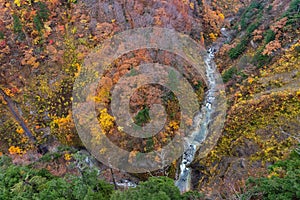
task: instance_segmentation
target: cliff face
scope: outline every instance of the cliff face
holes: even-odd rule
[[[205,42],[210,42],[216,39],[220,34],[220,29],[225,25],[229,25],[228,19],[232,19],[239,11],[240,8],[249,4],[248,0],[243,2],[235,0],[227,1],[210,1],[202,0],[198,1],[194,0],[187,1],[183,0],[167,1],[157,1],[153,0],[149,1],[124,1],[120,0],[112,2],[110,1],[97,1],[89,0],[83,2],[82,6],[87,9],[90,20],[90,28],[94,31],[96,26],[101,26],[101,24],[114,22],[113,24],[116,31],[120,31],[128,29],[151,26],[155,26],[175,29],[175,30],[192,36],[196,40],[205,40]]]
[[[110,22],[114,20],[118,26],[118,30],[122,31],[131,28],[136,28],[150,26],[159,26],[167,28],[172,28],[178,31],[183,32],[189,34],[194,31],[195,32],[199,32],[201,27],[200,28],[199,17],[195,19],[194,10],[196,14],[198,6],[196,1],[186,2],[186,3],[177,0],[173,1],[157,1],[153,0],[151,1],[113,1],[115,2],[107,1],[98,1],[92,2],[86,1],[86,5],[90,7],[92,20],[96,20],[98,24],[99,23]]]

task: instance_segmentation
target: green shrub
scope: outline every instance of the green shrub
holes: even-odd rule
[[[147,181],[142,183],[135,188],[132,188],[126,191],[122,192],[118,191],[113,194],[111,198],[111,200],[128,200],[145,200],[184,200],[193,199],[193,197],[198,199],[202,196],[200,194],[196,192],[192,192],[181,195],[179,190],[174,184],[174,180],[171,179],[167,177],[152,177]]]
[[[247,33],[246,37],[250,38],[251,37],[254,30],[258,28],[260,24],[258,20],[257,22],[255,22],[251,24],[247,27],[246,32]]]
[[[0,32],[0,39],[4,39],[5,36],[3,32],[1,30]]]
[[[299,54],[300,54],[300,46],[296,46],[295,49],[296,53]]]
[[[45,199],[50,200],[62,199],[67,200],[106,200],[110,199],[115,200],[119,200],[128,199],[133,200],[137,199],[142,200],[152,200],[186,200],[199,199],[203,196],[197,192],[189,192],[181,195],[173,180],[167,177],[152,177],[147,181],[142,183],[135,188],[132,188],[125,191],[117,191],[113,192],[113,186],[99,179],[98,176],[97,171],[86,166],[81,173],[81,176],[67,175],[64,177],[58,177],[53,175],[48,171],[44,169],[35,169],[29,166],[23,166],[13,165],[10,158],[6,156],[0,156],[0,199],[3,200],[19,199],[26,200],[41,200]],[[80,155],[75,153],[74,156],[75,160],[81,160]]]
[[[253,1],[243,14],[240,21],[241,29],[244,30],[246,29],[246,35],[242,38],[240,43],[235,47],[229,50],[229,56],[231,59],[235,59],[239,57],[246,49],[248,44],[251,40],[253,31],[258,28],[261,23],[261,20],[263,16],[262,13],[263,7],[262,2]]]
[[[136,116],[135,117],[135,123],[140,126],[144,125],[145,124],[150,121],[149,108],[147,107],[143,108],[145,109],[140,110]]]
[[[287,10],[283,16],[284,17],[288,17],[288,21],[287,21],[286,25],[293,25],[293,28],[298,28],[300,26],[299,22],[300,18],[300,0],[292,0],[290,3],[289,9]]]
[[[290,3],[289,7],[285,14],[286,17],[287,15],[287,18],[290,14],[299,13],[300,4],[300,0],[292,0]]]
[[[45,199],[54,200],[58,199],[73,200],[79,200],[83,199],[90,200],[94,199],[100,200],[115,199],[119,200],[128,199],[132,200],[137,199],[149,199],[158,200],[162,199],[179,200],[186,200],[199,199],[203,197],[203,195],[194,191],[181,195],[178,188],[174,185],[174,180],[167,177],[152,177],[147,181],[142,183],[135,188],[132,188],[126,191],[113,191],[113,186],[103,181],[98,178],[98,172],[85,163],[85,156],[79,153],[74,153],[73,157],[77,162],[71,163],[70,167],[79,164],[82,168],[80,177],[68,174],[63,177],[59,177],[52,175],[47,169],[34,169],[35,164],[24,166],[14,165],[9,157],[5,156],[0,157],[0,200],[20,199],[27,200],[31,199],[36,200]],[[60,151],[69,150],[64,148],[60,148]]]
[[[300,199],[300,155],[294,151],[290,156],[290,158],[286,160],[277,162],[273,166],[269,167],[269,178],[249,178],[247,184],[252,188],[242,195],[242,199],[256,199],[275,200],[273,199],[281,200],[285,200]]]
[[[154,147],[155,143],[153,139],[154,138],[148,138],[146,142],[146,151],[149,152],[154,150]]]
[[[235,59],[239,57],[246,49],[248,44],[251,39],[252,35],[252,32],[256,29],[257,29],[260,23],[260,20],[256,21],[258,22],[255,22],[248,26],[248,28],[246,30],[246,35],[244,36],[239,44],[237,44],[237,46],[229,50],[229,56],[231,59]]]
[[[269,30],[266,31],[264,36],[265,38],[265,43],[267,44],[275,39],[275,32],[269,29]]]
[[[225,71],[222,76],[224,84],[225,82],[226,84],[229,80],[233,78],[233,76],[237,74],[237,72],[238,72],[236,67],[231,67],[231,68]]]
[[[45,22],[46,21],[48,20],[50,12],[49,9],[48,9],[46,4],[42,2],[38,2],[39,11],[38,9],[37,15],[41,20]]]
[[[229,56],[231,59],[235,59],[239,57],[246,49],[248,42],[249,42],[247,38],[243,38],[241,42],[239,44],[238,43],[236,47],[230,49],[229,52]]]
[[[50,9],[48,9],[46,4],[42,2],[38,2],[38,7],[39,7],[36,15],[34,16],[33,23],[35,27],[38,32],[41,32],[44,27],[44,22],[48,20],[50,11],[48,10]]]
[[[268,12],[270,12],[273,8],[272,4],[271,6],[270,4],[267,9]]]
[[[252,63],[256,65],[258,67],[256,68],[260,68],[262,67],[271,61],[271,56],[265,55],[262,54],[263,50],[261,49],[257,51],[252,60]]]
[[[37,14],[36,16],[34,16],[33,20],[34,26],[38,32],[41,32],[44,27],[44,24],[38,16]]]
[[[19,17],[15,14],[12,15],[13,19],[13,29],[14,33],[20,34],[21,32],[22,34],[22,24]]]
[[[113,186],[99,179],[98,179],[96,170],[87,170],[83,172],[82,176],[69,175],[64,178],[57,177],[52,175],[45,169],[39,170],[30,168],[29,166],[19,166],[13,165],[8,157],[2,156],[0,159],[0,200],[21,199],[37,199],[35,200],[46,199],[52,200],[61,199],[79,200],[86,199],[102,199],[104,200],[109,199],[113,191]]]
[[[246,29],[249,23],[251,23],[252,20],[253,22],[253,17],[255,17],[263,8],[262,2],[259,2],[255,1],[251,3],[247,8],[241,17],[240,23],[242,30]]]

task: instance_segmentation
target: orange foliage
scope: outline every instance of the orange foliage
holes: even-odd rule
[[[202,31],[200,34],[200,44],[203,45],[205,44],[204,35]]]
[[[30,51],[26,51],[24,57],[21,62],[22,65],[30,65],[35,68],[39,67],[40,63],[38,62],[36,57],[34,56],[33,55],[33,49],[28,50]]]
[[[217,34],[213,33],[210,33],[209,36],[212,41],[215,41],[217,38]]]
[[[21,149],[20,147],[12,146],[8,149],[8,150],[11,155],[15,155],[16,154],[21,155],[26,153],[26,151]]]
[[[253,41],[259,41],[263,39],[263,31],[261,30],[255,30],[253,33]]]
[[[106,108],[100,111],[100,118],[99,118],[101,129],[106,132],[106,133],[110,131],[110,129],[112,129],[114,125],[115,118],[108,113]]]
[[[80,140],[78,135],[77,135],[74,123],[72,118],[72,114],[70,113],[65,117],[59,118],[55,117],[52,122],[51,125],[51,130],[52,134],[56,136],[59,140],[62,143],[67,145],[80,146],[81,146],[81,140]]]
[[[213,32],[218,33],[220,29],[223,24],[225,17],[223,14],[218,11],[211,10],[213,9],[207,4],[205,0],[202,0],[203,8],[203,23],[204,29],[210,31],[208,32]]]
[[[278,21],[273,24],[270,28],[276,35],[275,36],[275,40],[268,43],[263,52],[263,55],[270,55],[274,52],[281,49],[282,45],[281,43],[281,39],[280,39],[283,35],[283,30],[282,30],[286,24],[288,19],[289,18],[285,17]]]
[[[18,128],[16,131],[17,133],[21,135],[24,134],[24,130],[22,128]]]
[[[225,17],[224,14],[220,13],[217,15],[220,17],[221,21],[224,21]]]
[[[3,90],[7,96],[12,97],[14,96],[14,94],[10,89],[6,88],[3,89]]]
[[[286,24],[288,19],[289,18],[285,17],[280,20],[276,22],[272,25],[271,24],[270,29],[276,33],[278,33]]]
[[[67,161],[70,161],[72,159],[72,155],[67,153],[64,155],[64,159]]]
[[[281,49],[281,44],[278,40],[274,40],[267,44],[262,54],[265,55],[270,55],[274,52],[280,49]]]

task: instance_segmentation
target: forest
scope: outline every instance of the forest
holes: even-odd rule
[[[91,0],[0,0],[0,200],[49,199],[84,200],[94,199],[131,200],[212,200],[216,199],[243,200],[300,200],[300,0]]]

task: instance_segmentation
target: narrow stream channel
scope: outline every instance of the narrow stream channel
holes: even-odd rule
[[[214,49],[210,48],[208,51],[208,55],[205,59],[205,64],[207,65],[206,70],[206,74],[208,81],[208,86],[209,90],[206,93],[206,97],[203,105],[199,114],[194,117],[194,123],[198,125],[196,129],[191,135],[191,137],[186,139],[187,145],[187,150],[184,152],[180,166],[180,172],[179,177],[175,184],[179,188],[181,192],[189,191],[191,188],[191,170],[188,166],[194,160],[195,154],[198,148],[205,139],[208,133],[208,129],[207,127],[211,120],[212,108],[211,106],[215,99],[216,83],[214,77],[214,75],[217,69],[213,61],[214,55]]]
[[[218,85],[215,76],[216,73],[219,73],[216,66],[214,62],[214,55],[225,42],[231,40],[230,34],[226,30],[225,28],[221,28],[221,33],[225,36],[221,38],[208,49],[207,55],[204,59],[206,66],[206,75],[208,82],[208,90],[206,93],[204,102],[198,114],[194,117],[193,124],[193,131],[190,137],[186,139],[186,149],[182,157],[182,160],[180,164],[180,172],[178,178],[175,182],[175,184],[179,189],[182,193],[191,190],[191,173],[192,169],[188,166],[193,162],[196,153],[199,148],[206,138],[209,133],[209,129],[208,127],[210,123],[213,119],[213,114],[215,111],[212,106],[216,100],[218,88],[217,87]]]

